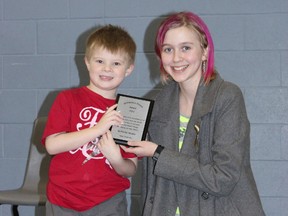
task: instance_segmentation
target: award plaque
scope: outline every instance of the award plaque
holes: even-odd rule
[[[145,139],[149,124],[153,106],[154,102],[153,100],[137,97],[122,94],[118,94],[116,100],[117,106],[116,110],[120,112],[123,116],[124,120],[124,124],[117,126],[112,126],[111,130],[115,143],[122,145],[127,145],[127,141],[141,141]]]

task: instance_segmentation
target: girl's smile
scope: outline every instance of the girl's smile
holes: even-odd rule
[[[206,60],[206,51],[201,46],[200,40],[196,32],[192,29],[186,26],[182,26],[168,30],[165,36],[161,52],[161,58],[165,71],[176,81],[180,83],[189,81],[193,80],[194,84],[200,81],[202,73],[201,66],[203,60]]]

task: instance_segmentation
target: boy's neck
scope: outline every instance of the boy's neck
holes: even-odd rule
[[[116,91],[114,90],[109,91],[98,89],[94,87],[92,87],[89,85],[85,86],[90,90],[100,95],[105,98],[110,99],[115,99],[116,97]]]

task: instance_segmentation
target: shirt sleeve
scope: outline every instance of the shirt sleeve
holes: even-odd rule
[[[41,141],[43,145],[45,145],[45,141],[47,137],[53,134],[63,132],[67,132],[71,130],[68,117],[70,114],[69,104],[69,100],[67,98],[64,93],[59,93],[54,102],[50,110],[45,128]]]

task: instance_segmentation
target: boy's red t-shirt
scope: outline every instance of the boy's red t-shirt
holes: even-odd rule
[[[118,193],[127,189],[131,186],[129,179],[118,175],[111,166],[108,160],[96,149],[98,154],[82,166],[83,162],[96,146],[88,143],[79,148],[71,151],[58,154],[52,157],[49,172],[49,179],[47,187],[47,196],[49,201],[54,204],[67,208],[73,209],[77,211],[85,211],[110,198]],[[60,92],[50,110],[45,130],[42,139],[44,145],[46,137],[53,134],[61,132],[70,132],[77,131],[94,126],[100,120],[107,108],[115,104],[115,100],[107,99],[99,95],[85,87],[81,87]],[[122,157],[127,158],[131,158],[136,156],[133,154],[125,153],[121,148]]]

